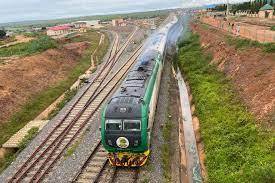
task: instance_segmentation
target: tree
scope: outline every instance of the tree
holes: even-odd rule
[[[0,38],[4,38],[6,36],[6,32],[4,30],[0,30]]]

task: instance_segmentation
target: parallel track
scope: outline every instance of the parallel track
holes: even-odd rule
[[[107,166],[108,166],[107,153],[103,148],[102,144],[101,146],[101,141],[99,141],[95,146],[90,156],[82,167],[80,171],[74,179],[74,182],[84,183],[85,182],[98,182],[101,177],[102,177]],[[140,55],[142,46],[141,48],[141,45],[135,52],[130,59],[126,62],[125,66],[126,66],[124,74],[128,73],[127,72],[135,62],[136,58]],[[116,83],[119,84],[119,82]]]
[[[58,125],[53,129],[42,143],[35,150],[27,159],[27,160],[18,170],[8,182],[40,182],[50,171],[50,170],[62,155],[64,151],[81,133],[90,119],[98,110],[100,105],[115,85],[115,83],[112,79],[117,80],[114,75],[107,83],[103,85],[106,78],[111,71],[114,65],[120,57],[130,42],[132,38],[136,31],[136,29],[129,37],[123,46],[117,51],[119,41],[117,36],[110,54],[109,59],[99,70],[93,81],[92,81],[84,92],[71,107],[64,117],[58,121]],[[118,76],[116,77],[122,76],[121,72],[117,72]],[[106,88],[107,84],[111,86],[108,86],[109,90]]]
[[[119,167],[115,167],[114,173],[112,178],[110,182],[113,183],[137,183],[139,172],[139,168],[131,168]]]

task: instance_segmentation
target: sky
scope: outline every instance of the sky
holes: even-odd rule
[[[0,0],[1,4],[0,15],[0,23],[13,22],[31,20],[43,20],[61,18],[83,16],[89,15],[106,14],[121,13],[128,12],[145,11],[150,10],[183,7],[191,7],[210,4],[217,3],[226,2],[226,0]],[[232,1],[245,1],[243,0],[229,0]]]

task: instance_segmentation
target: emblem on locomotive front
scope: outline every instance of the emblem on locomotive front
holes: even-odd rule
[[[127,138],[123,137],[119,137],[116,141],[117,146],[121,148],[127,148],[129,146],[129,142]]]

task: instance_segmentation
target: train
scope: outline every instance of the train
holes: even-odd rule
[[[105,149],[108,153],[108,158],[111,165],[116,166],[136,167],[143,166],[148,159],[150,152],[150,143],[152,128],[153,127],[155,111],[157,103],[161,77],[166,55],[169,40],[168,37],[171,30],[178,26],[178,18],[173,15],[167,23],[153,33],[146,41],[142,49],[142,51],[136,62],[127,74],[121,85],[114,93],[107,102],[101,112],[101,141]]]

